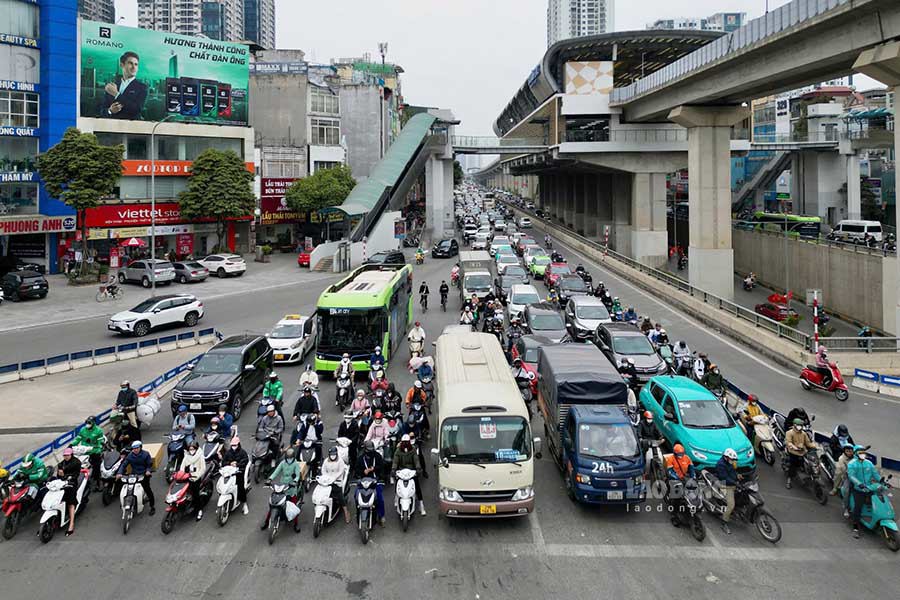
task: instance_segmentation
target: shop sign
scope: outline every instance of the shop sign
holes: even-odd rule
[[[0,182],[5,183],[20,183],[33,182],[37,181],[37,173],[28,171],[29,172],[0,172]]]
[[[342,222],[345,218],[345,213],[338,211],[333,212],[310,212],[310,223],[329,223]]]
[[[151,226],[151,215],[154,214],[158,232],[161,225],[172,225],[181,224],[185,219],[181,216],[179,204],[174,202],[165,203],[156,203],[155,211],[151,212],[151,204],[118,204],[104,205],[86,210],[86,223],[89,228],[110,228],[136,226]],[[253,219],[251,215],[242,218],[228,219],[230,221],[236,221]],[[213,221],[213,218],[203,218],[196,221]]]
[[[29,137],[39,137],[39,129],[31,127],[24,127],[2,126],[0,129],[0,136]]]
[[[57,217],[39,216],[28,217],[6,218],[0,219],[0,235],[28,234],[73,231],[76,229],[76,219],[72,216]]]
[[[0,43],[33,48],[39,48],[38,42],[36,39],[23,36],[19,36],[10,34],[0,33]]]
[[[302,223],[306,222],[306,212],[293,210],[289,207],[285,198],[271,197],[262,197],[260,200],[260,207],[261,211],[260,215],[261,223],[267,225],[286,223]]]
[[[190,233],[185,233],[176,235],[176,253],[182,255],[192,255],[194,246],[194,235]]]
[[[38,87],[37,84],[33,83],[9,80],[0,80],[0,89],[5,90],[31,92],[36,92]]]
[[[149,160],[123,160],[122,165],[123,169],[122,176],[150,176],[152,171],[157,176],[180,176],[182,177],[191,175],[192,161],[174,160],[158,160],[154,162]],[[245,163],[245,168],[250,172],[255,172],[255,166],[253,162]]]

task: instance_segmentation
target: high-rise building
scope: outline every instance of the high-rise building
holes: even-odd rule
[[[275,0],[242,0],[244,7],[244,39],[267,49],[275,49]]]
[[[678,18],[660,19],[652,23],[647,25],[647,29],[693,30],[721,31],[728,33],[742,27],[746,20],[746,13],[735,13],[717,13],[706,18]]]
[[[605,33],[614,30],[614,0],[549,0],[547,12],[547,37],[548,47],[561,40]]]
[[[116,19],[115,12],[114,0],[79,0],[78,5],[79,15],[85,19],[101,22],[114,23]]]
[[[172,32],[187,35],[204,35],[210,38],[228,41],[242,41],[244,37],[244,13],[243,0],[138,0],[138,24],[141,28]]]

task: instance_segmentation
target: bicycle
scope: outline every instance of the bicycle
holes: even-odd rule
[[[423,311],[427,311],[428,295],[423,293],[420,297],[420,306],[422,307]]]
[[[101,285],[98,292],[95,297],[97,302],[103,302],[107,300],[120,300],[124,295],[124,290],[121,285],[111,286],[114,288],[110,292],[110,286],[105,285]]]
[[[448,298],[446,294],[442,295],[441,296],[441,305],[443,312],[446,312]]]

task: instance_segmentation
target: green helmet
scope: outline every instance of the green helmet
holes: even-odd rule
[[[36,458],[33,453],[29,453],[23,458],[22,463],[23,468],[30,468],[34,462]]]
[[[110,414],[109,419],[110,423],[116,426],[123,421],[123,413],[113,410]]]

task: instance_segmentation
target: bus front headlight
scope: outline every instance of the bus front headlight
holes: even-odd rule
[[[529,499],[534,496],[533,487],[531,486],[524,486],[526,487],[519,488],[514,494],[511,499],[511,501],[521,501]]]
[[[457,502],[455,503],[463,502],[461,495],[455,490],[450,488],[442,487],[440,489],[440,499],[449,502]]]

